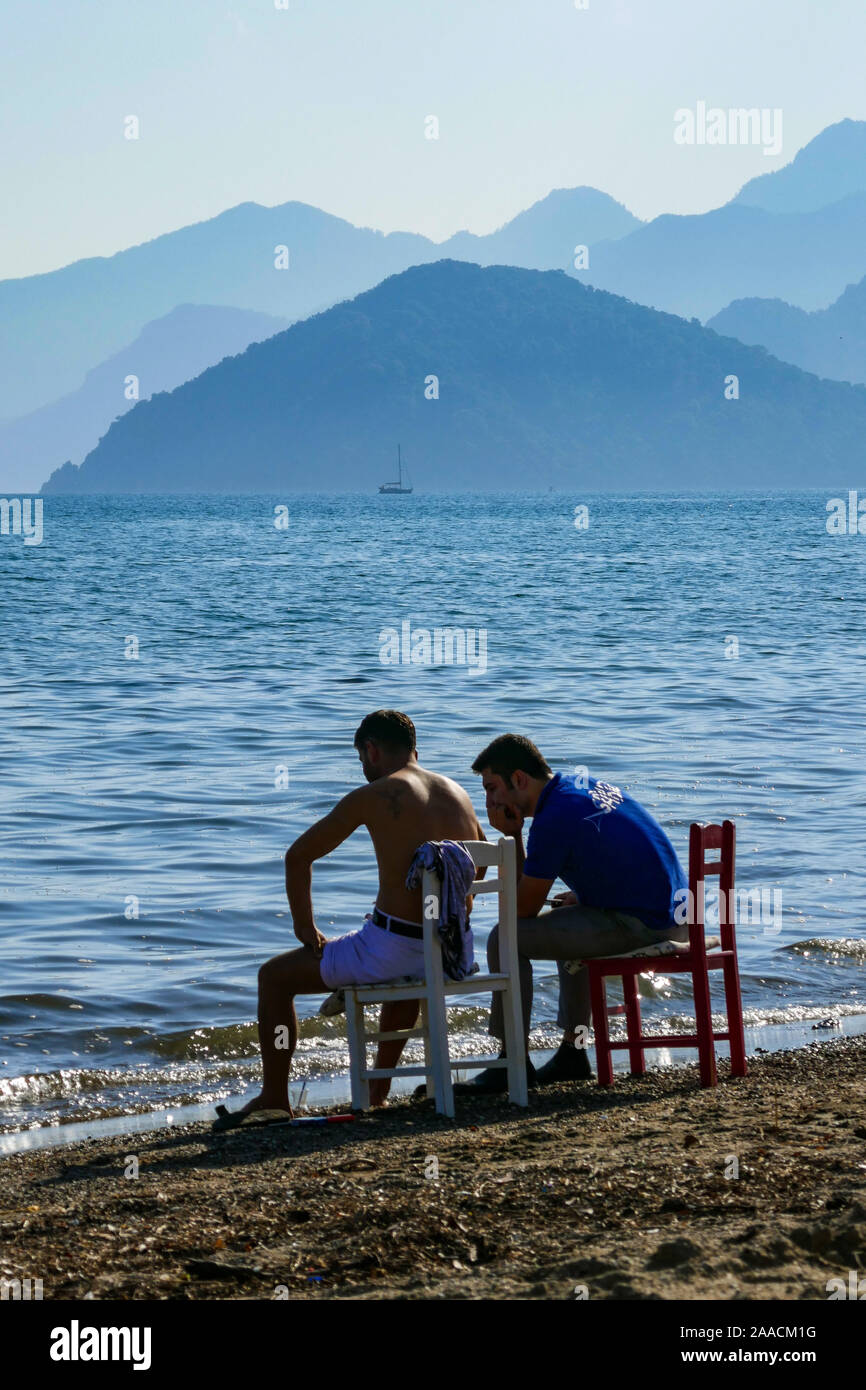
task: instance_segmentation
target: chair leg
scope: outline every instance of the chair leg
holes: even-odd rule
[[[747,1072],[741,993],[737,960],[736,956],[724,963],[723,970],[731,1063],[731,1075],[744,1076]]]
[[[500,841],[502,859],[500,874],[503,886],[500,893],[499,948],[499,970],[509,978],[501,1000],[502,1006],[504,1043],[507,1062],[507,1080],[509,1101],[522,1107],[528,1106],[527,1058],[527,1041],[523,1016],[520,975],[520,962],[517,946],[516,879],[515,845],[512,839]]]
[[[647,1070],[643,1045],[640,1040],[641,1032],[641,1013],[637,977],[631,973],[621,977],[626,1008],[626,1021],[629,1046],[630,1068],[632,1076],[643,1076]]]
[[[448,1046],[447,1025],[447,1011],[443,992],[437,990],[428,993],[428,1007],[431,1059],[436,1101],[436,1110],[440,1113],[453,1118],[455,1114],[455,1107]]]
[[[598,1086],[608,1086],[613,1084],[613,1071],[607,1017],[606,990],[604,976],[592,967],[591,963],[586,963],[589,974],[593,1027],[595,1039],[598,1080]]]
[[[444,975],[441,945],[434,921],[425,913],[423,928],[425,994],[429,1035],[430,1065],[432,1069],[437,1112],[454,1118],[455,1112],[448,1043],[447,1014],[444,987]],[[426,904],[430,899],[438,904],[441,887],[438,877],[427,869],[422,876],[422,899]]]
[[[426,997],[422,997],[420,1001],[420,1022],[423,1034],[424,1061],[426,1072],[426,1093],[428,1098],[435,1097],[435,1088],[432,1070],[428,1002]]]
[[[513,1103],[523,1107],[528,1106],[528,1088],[526,1058],[521,1001],[515,987],[515,979],[520,980],[514,973],[504,993],[503,1004],[503,1014],[506,1054],[508,1063],[507,1070],[509,1100]]]
[[[700,1068],[701,1084],[705,1087],[714,1087],[717,1083],[717,1078],[708,971],[705,962],[703,968],[693,971],[693,985]]]
[[[349,1053],[351,1094],[353,1110],[370,1110],[369,1082],[366,1076],[367,1067],[364,1014],[364,1006],[358,1002],[354,990],[348,987],[345,991],[345,999]]]

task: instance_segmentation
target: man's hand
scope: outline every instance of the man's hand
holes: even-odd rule
[[[302,944],[310,947],[314,952],[317,958],[321,959],[326,943],[326,939],[314,924],[305,927],[295,928],[295,936]]]
[[[579,901],[576,895],[571,890],[564,892],[556,893],[550,901],[556,907],[562,907],[572,905],[576,905]]]
[[[488,820],[491,826],[502,834],[517,838],[521,835],[524,822],[524,817],[517,807],[512,805],[492,805],[488,798],[487,809]]]

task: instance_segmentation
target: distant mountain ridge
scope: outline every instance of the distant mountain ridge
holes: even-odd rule
[[[269,209],[247,202],[206,221],[167,234],[109,257],[82,261],[44,275],[0,282],[0,418],[35,408],[62,393],[77,389],[87,370],[130,344],[146,324],[183,303],[220,305],[272,314],[294,321],[362,290],[402,265],[429,258],[426,238],[401,233],[383,234],[359,228],[299,202]],[[289,269],[276,269],[276,247],[289,248]]]
[[[866,192],[866,122],[847,119],[826,128],[798,152],[792,161],[781,169],[758,176],[745,185],[731,202],[777,213],[811,212],[839,202],[855,193]]]
[[[781,300],[756,298],[737,300],[710,320],[707,326],[720,333],[735,337],[744,343],[762,346],[775,356],[822,377],[866,385],[866,276],[856,284],[849,285],[838,299],[826,309],[808,312]]]
[[[209,219],[107,257],[81,261],[44,275],[0,282],[0,421],[16,418],[79,388],[87,371],[132,342],[147,323],[183,303],[217,305],[266,313],[295,321],[349,298],[408,266],[440,259],[444,249],[421,235],[399,232],[387,234],[361,227],[297,201],[270,208],[247,202]],[[516,245],[532,245],[531,228],[539,225],[539,249],[530,255],[544,264],[568,266],[573,245],[623,233],[640,223],[614,200],[592,189],[578,189],[541,200],[509,224],[490,235],[492,246],[511,237]],[[558,225],[562,248],[560,259],[553,260],[552,229]],[[470,238],[474,255],[486,246],[489,238]],[[276,268],[280,259],[288,261],[286,269]]]
[[[661,216],[619,241],[602,243],[591,251],[589,268],[575,272],[584,282],[671,313],[706,319],[724,309],[733,299],[776,296],[807,309],[823,308],[838,296],[847,284],[866,275],[866,192],[855,193],[833,205],[803,213],[776,213],[734,202],[714,211],[694,216]]]
[[[400,439],[417,488],[483,488],[543,487],[802,486],[849,474],[860,456],[866,421],[866,389],[819,380],[700,326],[582,285],[567,274],[443,261],[406,270],[360,296],[300,323],[209,370],[170,394],[157,395],[117,421],[80,467],[55,472],[43,492],[266,491],[372,489],[389,473],[394,445]],[[740,399],[725,399],[725,385],[738,376]]]
[[[180,305],[168,314],[146,325],[135,341],[88,373],[81,389],[28,415],[0,426],[0,481],[7,490],[26,492],[37,489],[49,471],[67,459],[77,464],[93,449],[113,420],[156,392],[173,389],[224,358],[242,351],[252,342],[262,340],[289,326],[287,320],[245,310],[203,305]]]
[[[644,224],[619,203],[595,189],[584,186],[573,189],[557,189],[497,230],[481,237],[465,231],[458,232],[437,248],[437,259],[463,259],[479,265],[510,264],[529,269],[570,269],[576,246],[620,239]]]

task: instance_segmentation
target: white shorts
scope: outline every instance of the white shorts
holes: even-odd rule
[[[320,973],[325,986],[331,990],[354,984],[378,984],[407,976],[424,977],[423,940],[401,936],[377,926],[368,913],[361,929],[326,943],[320,963]]]

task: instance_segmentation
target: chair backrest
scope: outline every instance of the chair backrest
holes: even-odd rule
[[[722,948],[726,950],[734,949],[736,910],[734,887],[735,875],[735,850],[736,830],[733,822],[726,820],[720,825],[704,825],[694,822],[690,827],[689,848],[689,932],[691,949],[700,952],[705,950],[705,879],[709,876],[719,876],[719,917]],[[717,850],[721,852],[718,859],[708,861],[707,854]]]
[[[498,893],[502,899],[508,898],[513,890],[516,906],[516,846],[513,837],[502,837],[497,841],[461,841],[464,847],[472,858],[477,868],[496,869],[495,875],[475,882],[472,889],[472,895]]]
[[[512,937],[516,932],[516,845],[513,837],[502,837],[497,841],[459,841],[470,855],[477,868],[496,869],[495,875],[481,880],[476,880],[471,889],[472,896],[495,893],[499,895],[499,914],[500,936]],[[438,879],[428,871],[424,871],[422,887],[425,902],[429,895],[437,896]]]

